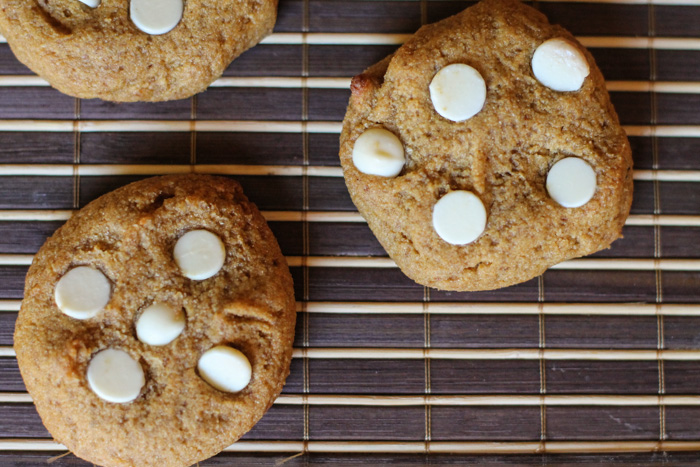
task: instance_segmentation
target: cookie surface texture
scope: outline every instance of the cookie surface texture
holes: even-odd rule
[[[185,466],[213,456],[242,436],[261,418],[279,394],[289,372],[296,314],[291,275],[276,241],[258,209],[246,199],[239,184],[230,179],[200,175],[154,177],[122,187],[92,202],[72,217],[41,248],[28,272],[24,298],[15,328],[15,347],[22,376],[43,422],[56,440],[80,457],[103,466]],[[68,272],[84,266],[102,272],[112,285],[107,304],[96,314],[79,320],[60,311],[55,300],[56,283]],[[204,230],[220,238],[225,248],[225,262],[215,275],[202,280],[191,280],[184,275],[173,258],[174,245],[186,233]],[[248,374],[233,374],[241,386],[227,392],[213,388],[201,375],[197,365],[204,354],[221,346],[238,356],[233,366],[217,361],[210,371],[225,378],[230,369],[245,368]],[[82,301],[80,283],[61,293]],[[143,328],[157,340],[143,338]]]
[[[619,238],[632,201],[632,161],[629,143],[612,106],[602,76],[591,55],[563,28],[549,24],[541,13],[515,0],[486,0],[456,15],[422,28],[394,53],[352,80],[352,92],[340,139],[340,158],[349,195],[384,248],[406,275],[421,284],[445,290],[470,291],[494,289],[528,281],[556,263],[603,249]],[[405,165],[397,176],[376,176],[362,171],[353,162],[354,142],[368,129],[386,129],[400,139],[405,153]],[[578,157],[595,171],[594,188],[588,180],[560,180],[572,171],[558,171],[549,184],[574,191],[563,195],[586,203],[574,208],[561,206],[547,191],[547,174],[559,160]],[[544,55],[544,74],[555,82],[568,84],[585,77],[579,91],[560,92],[543,85],[532,72],[532,57],[539,46],[551,38],[562,38],[566,48],[554,41],[554,51]],[[485,228],[480,232],[479,209],[456,205],[432,218],[435,206],[446,194],[458,191],[473,193],[483,204],[487,216]],[[483,100],[482,90],[467,84],[481,76],[487,88],[484,105],[471,116]],[[455,72],[435,80],[436,73],[448,67]],[[378,148],[373,155],[362,160],[383,160]],[[436,231],[457,232],[445,240]],[[590,201],[585,199],[585,191],[596,189]],[[459,219],[475,217],[473,226]],[[458,111],[465,116],[446,118]],[[475,241],[466,233],[478,235]]]
[[[156,2],[164,11],[151,12],[152,22],[174,13],[168,9],[180,8],[181,18],[171,31],[155,34],[144,32],[138,15],[135,24],[130,15],[140,11],[139,0],[102,0],[93,8],[79,0],[0,0],[0,30],[19,60],[61,92],[80,98],[99,98],[111,101],[161,101],[185,98],[201,91],[220,76],[233,59],[271,33],[276,19],[277,0],[208,1],[204,0],[173,0]]]

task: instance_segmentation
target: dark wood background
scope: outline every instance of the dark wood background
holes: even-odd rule
[[[633,144],[636,179],[632,215],[623,239],[594,257],[602,261],[565,265],[519,286],[483,293],[446,293],[418,286],[392,267],[378,267],[373,258],[387,256],[354,210],[338,168],[338,131],[349,95],[349,78],[393,51],[407,33],[469,7],[470,2],[418,0],[400,1],[281,0],[275,35],[234,62],[218,85],[191,99],[157,104],[119,104],[70,98],[50,88],[15,59],[6,43],[0,43],[0,465],[39,465],[64,451],[52,442],[25,391],[11,346],[14,324],[30,257],[69,214],[103,193],[142,177],[192,168],[235,176],[268,218],[292,267],[300,309],[292,370],[282,398],[240,444],[201,465],[272,464],[301,452],[286,465],[378,463],[422,464],[499,463],[652,463],[686,465],[700,459],[700,373],[700,0],[596,0],[533,3],[553,21],[562,24],[588,44],[609,83],[613,101]],[[56,461],[55,465],[85,465],[71,454]],[[150,123],[125,126],[131,119]],[[559,304],[580,304],[573,311]]]

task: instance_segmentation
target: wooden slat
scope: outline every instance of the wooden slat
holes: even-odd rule
[[[700,406],[700,395],[671,396],[637,395],[630,396],[620,395],[457,395],[443,396],[437,395],[415,396],[347,395],[321,395],[317,394],[301,395],[287,395],[283,394],[275,401],[275,405],[346,406],[387,407],[434,406],[542,406],[661,406]],[[26,393],[0,393],[0,403],[32,403],[32,398]]]
[[[555,265],[550,269],[559,270],[605,270],[638,271],[656,270],[671,271],[700,271],[700,259],[623,259],[594,259],[589,258],[569,260]],[[397,268],[396,264],[390,258],[370,257],[303,257],[288,256],[287,260],[289,267],[299,267],[303,265],[307,267],[330,268]],[[33,255],[7,254],[0,254],[0,265],[22,266],[31,264]]]
[[[458,315],[534,315],[542,314],[559,316],[582,315],[605,316],[655,316],[659,315],[670,316],[700,317],[700,304],[681,304],[607,303],[525,303],[435,302],[425,304],[421,302],[399,302],[387,303],[365,302],[297,302],[298,312],[332,314],[408,314],[421,315],[425,314]],[[21,300],[0,300],[0,311],[19,311]]]
[[[700,361],[700,350],[614,350],[600,349],[596,350],[562,349],[432,349],[346,348],[323,348],[303,349],[295,348],[293,354],[293,358],[325,359],[323,360],[342,359],[369,360],[377,359],[396,360],[449,359],[466,360],[470,359],[483,360],[537,360],[541,359],[556,360],[566,360],[653,361],[660,360],[683,361]],[[0,346],[0,357],[14,357],[15,353],[13,348],[5,346]]]
[[[325,211],[321,212],[307,211],[303,213],[299,211],[266,211],[262,213],[269,222],[297,222],[305,219],[309,222],[340,222],[365,223],[364,219],[357,212],[337,211]],[[637,226],[665,226],[700,227],[700,216],[664,215],[630,215],[627,220],[626,225]],[[0,221],[50,221],[67,220],[74,211],[70,210],[16,210],[0,210]]]

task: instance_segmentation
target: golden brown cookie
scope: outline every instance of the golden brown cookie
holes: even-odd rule
[[[271,32],[276,19],[277,0],[207,1],[203,0],[110,0],[46,0],[0,0],[0,30],[19,60],[62,92],[79,98],[99,98],[112,101],[160,101],[185,98],[202,91],[222,74],[231,61]]]
[[[549,24],[541,13],[515,0],[486,0],[456,15],[422,28],[397,51],[352,80],[352,94],[343,125],[340,153],[346,184],[354,202],[385,249],[406,275],[419,283],[440,289],[464,291],[494,289],[529,280],[556,263],[600,250],[619,237],[632,201],[632,164],[630,146],[609,99],[602,76],[590,53],[565,29]]]
[[[45,426],[57,440],[81,458],[104,466],[186,466],[214,455],[246,433],[266,412],[280,392],[289,372],[295,321],[295,306],[291,276],[276,241],[256,206],[248,201],[238,183],[229,179],[199,175],[155,177],[131,184],[97,199],[78,212],[46,242],[36,256],[27,275],[25,293],[15,330],[15,347],[22,376]]]

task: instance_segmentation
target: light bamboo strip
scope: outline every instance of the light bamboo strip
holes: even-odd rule
[[[143,120],[82,120],[77,123],[77,129],[83,132],[188,132],[192,131],[207,132],[245,132],[264,133],[268,132],[287,133],[300,133],[304,131],[311,133],[340,133],[341,122],[325,122],[319,121],[307,122],[306,126],[299,121],[261,121],[245,120],[227,121],[223,120],[167,121]],[[0,129],[2,129],[2,122],[0,122]]]
[[[0,392],[0,403],[32,403],[33,401],[31,397],[28,393],[10,393]]]
[[[263,133],[267,132],[290,133],[301,133],[304,126],[301,121],[213,121],[197,120],[193,121],[121,120],[110,120],[98,121],[82,120],[78,121],[66,120],[0,120],[0,132],[71,132],[77,129],[82,132],[189,132],[193,131],[206,132],[250,132]],[[686,137],[700,137],[700,125],[671,125],[663,126],[641,125],[629,125],[623,127],[629,136]],[[339,134],[343,124],[338,121],[308,121],[305,126],[307,133]]]
[[[535,315],[542,313],[549,315],[584,315],[607,316],[653,316],[657,315],[695,317],[700,317],[700,304],[663,304],[641,303],[532,303],[431,302],[427,304],[421,302],[307,302],[303,308],[301,302],[297,302],[297,311],[301,312],[305,308],[306,313],[329,314],[422,314],[427,313],[437,315]],[[21,300],[0,300],[0,312],[18,312],[21,305]]]
[[[0,300],[0,312],[15,312],[19,311],[21,304],[21,300]]]
[[[0,176],[73,176],[76,172],[80,176],[109,176],[132,175],[183,174],[192,172],[197,173],[228,175],[286,176],[301,176],[305,169],[301,166],[266,165],[202,164],[193,167],[188,165],[110,164],[83,164],[76,166],[65,164],[0,164]],[[336,177],[342,177],[342,169],[338,167],[310,166],[307,170],[307,175],[313,176]]]
[[[305,215],[300,211],[263,211],[262,213],[267,221],[290,221],[297,222],[305,219],[308,222],[317,222],[321,223],[325,222],[334,223],[364,223],[365,221],[358,212],[350,211],[306,211]]]
[[[643,181],[652,181],[656,180],[664,182],[696,182],[700,181],[700,171],[686,170],[680,171],[682,170],[635,170],[633,176],[634,180]]]
[[[565,270],[601,270],[644,271],[657,270],[668,271],[700,271],[700,259],[648,259],[626,258],[619,259],[601,258],[584,258],[565,261],[551,267],[550,269]],[[308,267],[341,268],[397,268],[396,263],[390,258],[386,257],[310,256],[303,258],[299,256],[286,256],[287,262],[290,267],[300,267],[304,265]],[[0,254],[0,265],[9,266],[22,266],[31,264],[34,255],[22,254]]]
[[[700,227],[700,216],[667,215],[630,215],[626,221],[626,225],[631,226],[667,226],[690,227]]]
[[[506,442],[411,442],[321,441],[310,441],[305,444],[303,441],[240,441],[224,449],[224,452],[239,452],[300,453],[304,451],[312,453],[351,453],[366,454],[373,453],[396,454],[424,454],[428,452],[438,454],[504,454],[581,453],[651,452],[664,451],[691,451],[700,450],[700,441],[582,441]],[[22,439],[1,439],[0,444],[0,451],[31,451],[56,452],[67,451],[66,447],[52,440]]]
[[[305,87],[313,89],[349,89],[352,78],[334,77],[308,77],[304,80],[299,77],[222,77],[212,83],[211,87],[247,87],[258,88],[262,87],[267,88],[300,88]]]
[[[67,120],[0,120],[0,131],[5,132],[73,132],[75,128],[73,121]]]
[[[189,132],[193,131],[206,132],[245,132],[264,133],[268,132],[285,133],[301,133],[304,127],[300,121],[217,121],[197,120],[193,121],[173,120],[82,120],[78,121],[66,120],[0,120],[0,131],[5,132],[71,132],[78,130],[84,133],[95,132]],[[342,123],[336,122],[308,121],[304,130],[308,133],[340,133]]]
[[[656,259],[634,259],[630,258],[618,259],[608,259],[586,258],[570,260],[560,263],[551,267],[551,269],[580,270],[638,270],[636,271],[649,270],[680,271],[700,271],[700,260],[692,259],[670,259],[666,258]]]
[[[396,396],[372,395],[335,395],[313,394],[304,395],[290,394],[282,394],[274,401],[275,405],[350,406],[389,407],[430,406],[539,406],[543,404],[547,406],[633,406],[700,406],[700,395],[673,396],[663,395],[511,395],[460,395],[438,396],[434,395]],[[0,393],[0,403],[32,403],[32,397],[27,393]]]
[[[658,270],[671,271],[700,271],[700,259],[640,259],[634,258],[612,259],[586,258],[565,261],[551,267],[551,269],[570,270],[611,270],[634,271]],[[396,264],[391,258],[383,257],[331,257],[309,256],[303,259],[298,256],[288,256],[287,261],[290,266],[299,267],[303,265],[310,267],[343,268],[397,268]]]
[[[300,77],[278,77],[261,76],[257,77],[221,77],[209,86],[220,88],[274,88],[293,89],[305,87],[311,89],[350,89],[351,77],[309,77],[304,80]],[[650,81],[614,81],[606,81],[607,90],[615,92],[646,92],[667,93],[700,94],[700,82]],[[33,75],[0,75],[0,87],[46,87],[50,84],[40,77]]]
[[[46,87],[50,85],[46,80],[35,75],[4,75],[0,77],[0,87]]]
[[[695,138],[700,137],[700,126],[682,125],[650,126],[652,125],[628,125],[623,127],[628,136],[632,136],[649,137],[653,136],[660,137],[682,137]]]
[[[275,33],[263,40],[261,44],[298,45],[305,43],[311,45],[401,45],[413,35],[409,34],[373,33]],[[578,36],[577,38],[584,46],[592,48],[626,48],[643,49],[650,48],[662,50],[700,50],[700,39],[692,38],[644,37],[595,36]]]
[[[658,81],[606,81],[606,86],[608,91],[619,92],[645,92],[668,93],[696,94],[700,93],[700,82],[680,82]]]
[[[275,33],[260,41],[264,45],[300,45],[304,44],[317,45],[402,45],[412,34],[370,33],[330,33],[320,32],[318,33]],[[592,48],[651,48],[663,50],[669,49],[676,50],[700,50],[700,39],[690,38],[636,37],[602,36],[578,36],[577,38],[584,46]],[[696,5],[696,0],[669,0],[652,0],[652,3],[667,4]],[[0,37],[0,43],[6,43],[5,37]],[[629,3],[627,0],[620,3]]]
[[[700,361],[700,350],[643,350],[577,349],[449,349],[431,348],[427,349],[419,348],[307,348],[305,357],[312,359],[378,359],[412,360],[425,358],[459,360],[536,360],[542,358],[550,360],[625,361],[654,361],[658,360],[679,361]],[[14,357],[15,353],[13,348],[9,346],[0,346],[0,357]],[[293,351],[293,358],[305,358],[301,349],[296,347]]]
[[[33,255],[21,254],[0,254],[0,266],[23,266],[31,264],[33,259]]]
[[[71,210],[0,210],[0,221],[61,221],[66,220],[75,212]]]
[[[32,439],[0,439],[0,451],[65,451],[68,449],[63,445],[52,440]]]
[[[627,218],[626,226],[657,226],[700,227],[700,216],[680,215],[632,215]],[[68,220],[74,211],[70,210],[0,210],[0,221],[51,221]],[[359,213],[354,211],[307,211],[305,217],[308,222],[327,222],[360,223],[365,222]],[[303,220],[305,215],[300,211],[263,211],[263,215],[270,221],[298,222]]]
[[[304,448],[304,441],[239,441],[234,444],[224,449],[223,452],[250,452],[287,453],[301,452]]]
[[[526,303],[432,302],[425,304],[421,302],[307,302],[305,306],[306,312],[313,313],[358,314],[366,313],[375,314],[452,314],[456,315],[479,314],[537,315],[541,313],[549,315],[608,315],[631,316],[654,316],[658,314],[672,316],[700,316],[700,304],[604,303]]]
[[[370,406],[374,407],[435,406],[538,406],[542,404],[549,406],[694,406],[700,405],[700,395],[677,396],[639,395],[459,395],[439,396],[433,395],[417,396],[336,395],[326,395],[310,394],[306,396],[300,395],[287,395],[283,394],[275,401],[275,405],[301,405],[308,404],[314,406]]]
[[[342,168],[331,166],[308,166],[304,167],[295,165],[248,165],[226,164],[201,164],[193,166],[184,164],[177,165],[135,164],[82,164],[75,166],[68,164],[0,164],[0,176],[73,176],[76,172],[80,176],[152,175],[159,174],[182,174],[192,172],[210,174],[243,175],[276,176],[301,176],[306,168],[306,176],[331,177],[343,177]],[[664,182],[700,182],[700,171],[695,170],[634,170],[634,180],[649,181],[657,180]]]
[[[306,353],[307,358],[318,359],[384,359],[411,360],[428,358],[437,359],[476,360],[536,360],[542,358],[549,360],[633,361],[654,361],[658,360],[681,361],[695,361],[700,360],[700,350],[658,350],[568,349],[479,349],[400,348],[309,348]],[[302,358],[302,349],[294,349],[294,358]]]

